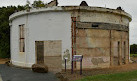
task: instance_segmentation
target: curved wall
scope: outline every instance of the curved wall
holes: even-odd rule
[[[32,64],[36,63],[35,48],[35,41],[40,41],[57,40],[61,40],[62,42],[62,55],[66,49],[69,49],[71,52],[71,27],[70,29],[71,23],[71,18],[70,13],[66,12],[44,12],[42,13],[30,14],[18,17],[13,20],[12,19],[11,36],[11,60],[14,65],[26,67],[31,67]],[[21,25],[24,24],[25,30],[25,52],[23,53],[19,52],[19,25]]]
[[[112,13],[104,12],[95,12],[97,11],[92,12],[84,11],[86,12],[80,11],[73,13],[73,15],[72,16],[77,18],[76,23],[77,23],[76,28],[76,44],[75,42],[76,48],[76,54],[80,54],[84,56],[83,59],[83,68],[101,68],[119,65],[126,64],[129,62],[129,23],[130,21],[128,17]],[[79,63],[77,63],[76,66],[79,70]],[[75,51],[75,48],[74,49]]]
[[[32,64],[36,63],[35,48],[35,41],[61,40],[62,42],[62,57],[64,53],[67,49],[68,49],[70,53],[68,54],[73,55],[71,54],[72,48],[72,27],[73,20],[72,22],[71,17],[76,17],[76,32],[76,44],[76,54],[80,54],[84,55],[83,64],[83,68],[93,68],[104,67],[108,67],[111,65],[115,65],[124,64],[128,63],[129,47],[129,23],[131,20],[131,16],[127,13],[123,11],[119,10],[95,7],[85,7],[73,6],[69,6],[67,7],[52,7],[37,9],[33,9],[28,12],[26,11],[17,12],[10,16],[10,20],[12,25],[11,28],[11,60],[14,65],[26,67],[31,67]],[[25,30],[25,52],[20,54],[19,49],[19,25],[21,25],[24,24]],[[77,63],[75,67],[79,68],[79,63]],[[70,62],[69,62],[67,67],[70,68]]]

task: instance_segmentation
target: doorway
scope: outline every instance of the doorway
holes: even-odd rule
[[[35,45],[36,57],[37,57],[36,60],[37,64],[44,64],[44,42],[42,41],[35,41]]]
[[[54,72],[58,72],[62,70],[62,41],[60,40],[50,40],[46,41],[36,41],[35,43],[36,47],[36,51],[37,63],[40,64],[44,64],[48,66],[49,70],[49,71]]]

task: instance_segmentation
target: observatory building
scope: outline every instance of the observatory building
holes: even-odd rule
[[[11,61],[13,65],[17,66],[30,68],[33,64],[44,64],[48,66],[49,70],[53,71],[56,70],[61,71],[61,69],[64,69],[64,57],[68,57],[67,64],[67,69],[71,69],[71,59],[73,55],[83,55],[83,59],[82,66],[83,64],[83,69],[92,68],[102,68],[120,65],[127,64],[128,64],[129,60],[129,22],[132,20],[131,15],[122,10],[120,7],[116,9],[112,9],[99,7],[92,7],[87,5],[87,4],[83,2],[78,6],[59,6],[55,5],[51,6],[51,5],[44,8],[35,8],[28,10],[17,12],[11,15],[9,19],[10,21],[11,41],[10,39],[11,45]],[[78,69],[80,64],[77,62],[78,63],[74,63],[75,68]]]

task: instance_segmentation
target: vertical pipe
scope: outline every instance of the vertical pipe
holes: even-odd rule
[[[72,45],[71,44],[72,50],[72,57],[73,55],[73,17],[70,19],[72,19],[71,23],[72,21],[71,29],[71,33]]]
[[[73,73],[73,61],[74,49],[73,51],[74,47],[74,36],[73,31],[74,33],[73,24],[74,26],[73,18],[75,17],[71,17],[72,22],[71,20],[72,23],[71,28],[71,35],[72,33],[71,37],[72,41],[72,46],[71,44],[72,48],[72,64],[71,62],[72,66],[71,64],[72,69],[71,67],[71,73]]]
[[[74,53],[76,56],[76,18],[75,16],[73,21],[74,23],[74,43],[75,49]]]
[[[74,24],[74,49],[75,47],[74,53],[76,56],[76,18],[75,16],[73,20]],[[74,62],[74,66],[76,69],[76,62]]]
[[[72,21],[71,29],[72,39],[72,56],[75,55],[76,55],[76,17],[71,17]],[[76,62],[74,62],[74,66],[76,69]]]

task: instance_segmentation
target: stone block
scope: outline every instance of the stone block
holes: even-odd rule
[[[48,73],[48,67],[46,65],[40,64],[33,64],[32,66],[32,70],[33,72],[44,73]]]

